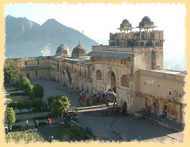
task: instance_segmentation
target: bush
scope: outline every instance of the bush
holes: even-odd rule
[[[31,84],[28,84],[27,89],[27,94],[32,100],[33,96],[33,94],[32,96],[33,92],[33,87],[35,87]]]
[[[18,105],[14,102],[11,103],[10,104],[9,102],[8,107],[13,107],[13,111],[17,106]]]
[[[29,100],[27,102],[26,100],[25,106],[29,111],[30,113],[30,110],[33,106],[33,101]]]
[[[47,123],[45,122],[39,122],[40,127],[42,125],[47,125]]]
[[[51,103],[54,99],[54,96],[50,96],[47,98],[49,109],[51,104]]]
[[[9,95],[16,96],[25,96],[25,94],[23,93],[12,93]]]
[[[16,81],[16,88],[20,89],[20,81]]]
[[[64,126],[66,129],[70,129],[72,127],[67,123],[65,123]]]
[[[20,101],[17,103],[17,107],[20,111],[21,113],[21,111],[24,107],[24,102]]]
[[[20,81],[21,89],[27,89],[28,84],[30,84],[30,80],[26,77],[23,77]]]
[[[40,84],[36,84],[33,89],[33,96],[34,100],[36,98],[41,98],[42,100],[44,93],[44,89]]]
[[[36,98],[35,100],[34,98],[33,105],[39,112],[41,109],[42,107],[43,109],[44,105],[43,100],[39,98]]]
[[[22,125],[16,125],[12,126],[12,129],[16,129],[20,131],[24,130],[23,129]]]

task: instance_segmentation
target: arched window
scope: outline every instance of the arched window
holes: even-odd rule
[[[123,75],[121,79],[121,86],[128,87],[129,87],[129,80],[127,76],[125,75]]]
[[[98,80],[102,80],[102,72],[99,70],[97,70],[96,75],[96,79]]]

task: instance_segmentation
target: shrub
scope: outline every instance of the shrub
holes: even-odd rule
[[[21,113],[21,111],[24,107],[24,102],[20,101],[17,103],[17,107],[20,111]]]
[[[23,77],[20,81],[21,89],[27,89],[28,84],[30,84],[30,80],[26,77]]]
[[[27,89],[27,94],[32,100],[33,96],[33,94],[32,96],[33,92],[33,87],[35,87],[31,84],[28,84]]]
[[[66,129],[70,129],[72,127],[67,123],[65,123],[64,126]]]
[[[14,110],[17,106],[18,105],[14,102],[12,102],[8,104],[8,107],[12,107],[13,109]]]
[[[38,98],[36,98],[35,100],[34,98],[33,105],[39,112],[43,106],[44,108],[44,104],[42,99]]]
[[[20,81],[16,81],[16,86],[19,90],[20,88]]]
[[[51,103],[54,99],[54,96],[50,96],[47,98],[49,109],[51,104]]]
[[[47,123],[45,122],[39,122],[40,127],[42,125],[47,125]]]
[[[33,96],[34,100],[36,98],[41,98],[42,100],[44,93],[44,89],[40,84],[36,84],[33,89]]]
[[[30,113],[30,110],[33,106],[33,101],[29,100],[27,102],[26,100],[25,106],[29,111]]]
[[[22,125],[16,125],[12,126],[12,129],[16,129],[20,131],[24,130],[23,129]]]
[[[7,123],[9,125],[13,123],[15,123],[16,119],[15,117],[15,113],[12,107],[7,107],[5,113],[5,123]]]

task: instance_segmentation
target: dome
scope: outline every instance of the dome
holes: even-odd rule
[[[79,40],[79,45],[74,48],[72,52],[72,57],[76,57],[77,58],[81,56],[86,56],[87,54],[88,53],[86,48],[82,45],[81,44]]]
[[[123,30],[131,30],[132,28],[132,26],[127,19],[124,19],[120,25],[120,28],[118,29]]]
[[[68,48],[67,46],[63,44],[59,46],[56,51],[56,56],[69,56],[70,54],[69,46]]]
[[[141,21],[139,24],[140,25],[136,28],[153,28],[157,26],[154,26],[154,22],[152,22],[150,18],[147,16],[145,16]]]

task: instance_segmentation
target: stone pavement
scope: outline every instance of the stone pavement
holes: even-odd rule
[[[174,131],[179,131],[179,132],[184,130],[184,125],[178,123],[167,118],[161,118],[161,116],[156,115],[158,116],[156,116],[152,114],[148,114],[142,111],[140,112],[136,112],[136,114],[139,114],[135,116],[139,117],[139,116],[144,118],[148,121],[154,123],[155,123],[161,126]]]
[[[152,122],[147,122],[146,120],[135,118],[137,117],[131,117],[121,116],[117,114],[113,111],[111,115],[108,115],[107,109],[105,105],[99,106],[87,107],[83,107],[79,105],[78,106],[79,91],[70,89],[70,88],[65,87],[58,83],[54,81],[42,80],[31,80],[31,84],[35,85],[35,84],[39,83],[40,84],[44,87],[44,95],[43,99],[47,102],[47,98],[50,96],[55,96],[59,94],[65,94],[70,100],[72,106],[74,106],[78,107],[79,111],[77,112],[80,118],[77,122],[82,125],[83,128],[89,127],[92,128],[92,131],[95,136],[99,136],[99,138],[113,140],[128,141],[136,139],[139,140],[145,140],[162,137],[165,137],[170,134],[176,133],[176,131],[172,130],[159,126],[159,125]],[[31,122],[31,125],[33,125],[33,122]]]

